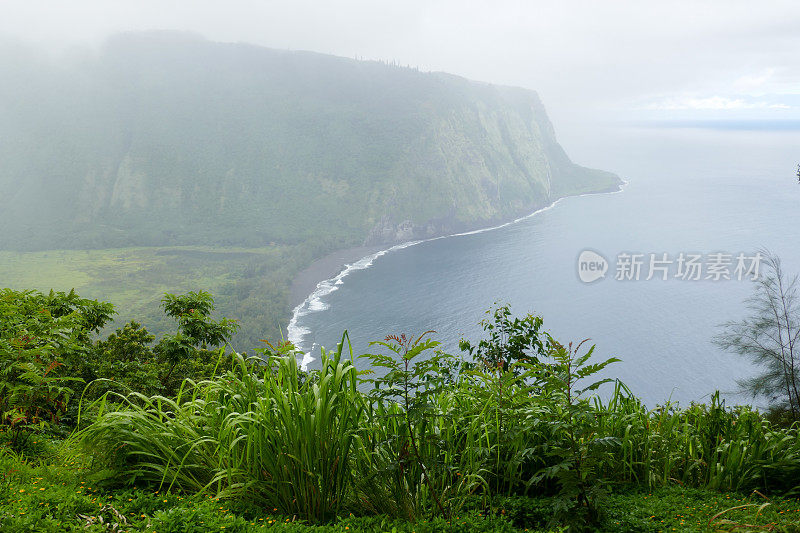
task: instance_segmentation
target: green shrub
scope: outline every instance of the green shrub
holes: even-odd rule
[[[36,291],[14,291],[10,289],[0,289],[0,402],[0,430],[9,430],[13,433],[12,444],[19,448],[33,431],[41,431],[58,422],[67,410],[67,406],[76,389],[81,391],[80,364],[91,349],[90,335],[99,330],[114,312],[112,304],[79,298],[73,291],[67,293],[51,291],[48,296]]]
[[[426,337],[390,336],[375,345],[390,353],[363,356],[383,374],[358,373],[346,332],[336,350],[322,353],[321,370],[305,373],[298,368],[296,349],[289,343],[265,347],[253,358],[202,349],[203,340],[221,342],[219,324],[187,341],[192,353],[171,362],[150,345],[154,339],[134,323],[96,346],[109,357],[97,367],[110,378],[94,383],[104,394],[83,404],[87,425],[66,443],[79,442],[92,468],[81,475],[93,488],[116,488],[114,503],[86,499],[86,492],[54,493],[60,507],[56,515],[91,530],[124,516],[129,528],[190,531],[192,524],[246,531],[267,515],[270,526],[299,531],[313,523],[323,530],[427,530],[555,527],[648,530],[666,525],[633,509],[625,515],[622,502],[645,508],[650,493],[613,494],[623,486],[664,493],[660,506],[675,510],[674,483],[686,494],[708,500],[719,491],[758,491],[766,496],[800,494],[800,441],[797,427],[779,428],[748,407],[727,407],[717,393],[709,403],[682,407],[669,403],[650,410],[619,381],[606,402],[593,395],[607,380],[594,377],[615,359],[593,362],[594,348],[561,344],[541,329],[541,320],[512,320],[506,307],[492,314],[498,325],[480,346],[478,361],[463,360],[438,350],[438,343]],[[2,451],[0,493],[9,499],[20,484],[33,483],[25,455],[48,457],[50,445],[38,435],[21,442],[11,427],[0,433],[0,443],[14,444],[16,455]],[[4,511],[7,522],[23,530],[37,525],[45,530],[58,523],[23,494]],[[170,339],[202,330],[212,302],[192,294],[168,300],[167,305],[191,326]],[[64,315],[84,326],[63,334],[77,343],[76,354],[91,348],[80,313]],[[750,507],[728,511],[719,519],[748,524]],[[161,361],[155,374],[134,372],[141,360]],[[115,372],[129,372],[125,386],[108,387]],[[704,519],[729,508],[715,499]],[[7,355],[20,335],[5,334]],[[157,388],[149,393],[127,392],[127,386]],[[120,487],[131,491],[127,501],[119,501]],[[31,350],[50,350],[50,344],[36,344]],[[186,373],[208,379],[177,379]],[[54,327],[46,312],[41,322]]]

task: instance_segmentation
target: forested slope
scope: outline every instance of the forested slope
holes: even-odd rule
[[[305,52],[280,51],[247,45],[215,43],[175,32],[117,35],[96,52],[55,62],[19,47],[0,47],[0,64],[6,81],[0,86],[0,225],[0,249],[33,249],[184,245],[260,246],[275,243],[319,242],[324,248],[396,241],[464,229],[521,214],[565,194],[616,188],[616,176],[573,165],[558,144],[541,102],[533,91],[474,82],[456,76]]]

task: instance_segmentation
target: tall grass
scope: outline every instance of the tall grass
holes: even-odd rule
[[[208,492],[225,497],[247,497],[260,504],[309,520],[329,519],[342,509],[353,481],[352,459],[362,437],[364,399],[357,389],[356,369],[350,360],[343,359],[341,344],[338,350],[324,355],[321,370],[313,379],[302,379],[294,352],[273,355],[266,367],[250,364],[237,354],[234,369],[215,380],[186,385],[187,396],[174,399],[129,394],[120,408],[103,414],[80,435],[84,445],[103,456],[118,478],[131,482],[145,482],[192,492]]]
[[[800,488],[800,440],[797,427],[776,428],[757,412],[745,406],[727,408],[717,393],[713,395],[710,404],[695,404],[683,409],[671,403],[649,410],[623,384],[617,383],[613,394],[606,404],[595,398],[599,435],[616,437],[621,444],[615,456],[605,466],[605,475],[620,482],[642,483],[650,487],[672,483],[714,489],[740,491],[750,490],[799,492]]]
[[[356,389],[357,373],[351,361],[341,360],[341,349],[322,359],[322,369],[314,379],[302,381],[294,354],[278,358],[274,369],[263,372],[261,379],[255,379],[252,374],[245,374],[246,389],[242,391],[238,385],[221,387],[220,391],[241,407],[225,421],[230,434],[223,447],[249,479],[248,491],[257,498],[286,512],[308,519],[330,518],[343,508],[353,481],[352,461],[363,435],[364,401]]]
[[[777,428],[748,407],[727,407],[716,394],[709,405],[693,404],[685,408],[669,403],[650,410],[618,381],[608,402],[595,398],[571,398],[568,405],[563,394],[554,394],[547,380],[536,381],[535,375],[556,375],[552,363],[546,361],[522,377],[511,370],[473,368],[452,376],[444,370],[454,361],[443,356],[420,372],[422,396],[413,401],[363,391],[346,334],[337,350],[323,354],[320,371],[307,374],[300,372],[293,349],[272,352],[264,365],[233,355],[233,368],[214,381],[186,382],[177,398],[129,394],[113,405],[109,394],[98,418],[78,436],[119,482],[156,484],[163,488],[245,499],[309,521],[326,520],[344,512],[379,513],[413,519],[427,515],[456,513],[468,495],[552,494],[559,489],[559,478],[542,474],[560,469],[579,468],[597,446],[611,444],[593,457],[591,478],[606,485],[633,484],[651,487],[673,484],[722,490],[800,492],[800,440],[797,427]],[[575,459],[557,458],[553,450],[573,449]],[[566,423],[580,424],[576,431],[564,431]],[[580,414],[566,419],[567,412]]]

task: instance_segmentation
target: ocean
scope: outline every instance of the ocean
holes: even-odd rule
[[[746,317],[745,299],[754,291],[753,272],[737,271],[738,258],[750,268],[757,251],[767,249],[779,255],[787,273],[800,273],[800,187],[794,174],[800,159],[800,131],[796,128],[697,125],[663,126],[616,126],[571,140],[565,148],[577,163],[618,173],[627,182],[622,192],[566,198],[535,214],[492,229],[416,243],[405,243],[356,262],[334,279],[324,281],[295,312],[288,336],[316,361],[321,347],[333,348],[347,329],[356,354],[373,350],[368,343],[391,334],[418,334],[431,329],[446,350],[458,354],[458,339],[479,340],[483,333],[478,323],[495,303],[509,304],[515,314],[536,313],[544,318],[544,328],[563,343],[590,339],[597,358],[616,357],[623,361],[609,366],[603,377],[619,378],[647,403],[706,401],[716,389],[732,402],[753,401],[739,392],[737,381],[758,371],[747,359],[720,350],[711,342],[723,322]],[[578,258],[587,249],[606,261],[606,275],[587,284],[579,275]],[[700,280],[686,266],[692,256],[701,269]],[[651,258],[655,267],[649,280]]]

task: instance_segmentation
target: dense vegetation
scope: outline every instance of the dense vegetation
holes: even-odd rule
[[[277,243],[319,242],[330,248],[362,243],[370,232],[410,221],[420,233],[448,231],[525,213],[567,194],[617,188],[619,180],[611,174],[575,166],[558,145],[542,105],[534,92],[473,82],[455,76],[310,53],[272,50],[248,45],[215,43],[174,32],[119,35],[100,50],[56,63],[20,46],[0,47],[0,64],[7,81],[0,88],[0,135],[9,141],[0,146],[1,249],[110,248],[128,246],[201,245],[257,247]],[[375,241],[396,239],[377,231]]]
[[[262,337],[280,339],[287,323],[289,288],[292,278],[319,251],[305,244],[290,246],[278,245],[252,249],[215,249],[208,247],[173,247],[129,248],[105,250],[67,250],[28,252],[0,251],[0,269],[3,281],[11,286],[25,286],[47,291],[52,287],[73,288],[83,296],[115,302],[118,312],[103,327],[102,334],[107,335],[132,320],[142,323],[152,334],[160,335],[171,330],[174,322],[158,308],[164,292],[187,292],[198,286],[207,287],[215,296],[219,314],[236,319],[241,327],[233,336],[233,346],[255,346]]]
[[[0,93],[0,202],[0,275],[4,285],[66,290],[73,288],[90,297],[118,303],[125,312],[108,326],[116,328],[133,319],[159,335],[171,327],[157,308],[160,295],[201,286],[214,290],[220,311],[241,323],[235,345],[252,346],[260,337],[279,338],[290,317],[289,287],[293,277],[316,257],[364,242],[381,244],[476,227],[528,213],[565,195],[617,189],[618,177],[573,164],[560,147],[541,103],[533,91],[479,83],[443,73],[426,73],[383,63],[209,41],[172,31],[118,35],[97,49],[53,59],[17,43],[0,42],[0,68],[5,74]]]
[[[250,356],[211,347],[224,342],[235,326],[224,319],[212,319],[213,300],[204,292],[164,296],[163,310],[177,321],[175,332],[157,342],[135,323],[98,342],[89,335],[114,311],[109,304],[79,298],[76,294],[6,291],[0,300],[3,322],[0,339],[0,385],[3,391],[0,459],[6,472],[0,480],[0,522],[5,530],[105,528],[105,523],[118,523],[117,530],[200,531],[210,526],[243,531],[268,526],[300,530],[312,526],[332,530],[513,530],[517,528],[626,531],[659,531],[669,526],[683,529],[800,531],[800,445],[797,425],[776,426],[748,407],[728,407],[715,395],[710,405],[644,407],[621,382],[595,381],[591,377],[617,360],[597,358],[587,343],[562,344],[545,332],[540,316],[513,317],[507,307],[497,307],[484,324],[488,336],[476,345],[463,342],[464,357],[442,353],[428,332],[419,336],[392,335],[372,345],[375,353],[355,357],[346,334],[337,349],[323,353],[321,370],[303,374],[291,344],[264,344]],[[593,395],[602,386],[613,387],[607,401]],[[88,365],[103,376],[82,375]]]

